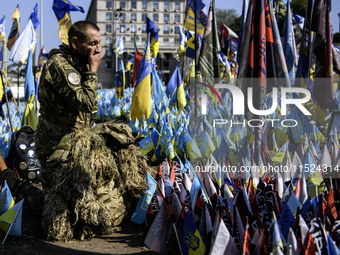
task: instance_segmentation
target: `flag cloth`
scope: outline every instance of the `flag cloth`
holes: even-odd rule
[[[22,200],[16,204],[10,209],[6,212],[0,216],[0,228],[8,234],[10,235],[21,236],[22,213],[22,205],[24,200]],[[3,244],[7,236],[8,235],[6,235],[4,240],[2,244]]]
[[[183,255],[191,255],[198,254],[196,255],[203,254],[204,254],[206,250],[206,247],[201,237],[199,232],[194,223],[192,217],[191,217],[189,212],[187,212],[185,216],[183,231],[183,236],[182,251]]]
[[[13,20],[12,26],[8,37],[7,44],[7,49],[10,50],[11,50],[18,36],[20,27],[20,17],[19,6],[18,4],[12,16],[12,20]]]
[[[214,78],[220,78],[220,73],[219,56],[220,46],[217,33],[217,29],[214,2],[212,2],[210,6],[207,22],[207,25],[204,33],[201,50],[199,59],[198,64],[198,69],[205,78],[207,82],[210,86],[214,86],[215,83]]]
[[[134,54],[133,69],[133,87],[135,87],[139,69],[141,61],[143,57],[143,54],[139,52],[139,51],[136,47],[136,50]]]
[[[1,215],[7,211],[14,206],[15,203],[9,188],[6,181],[4,182],[4,186],[0,194],[0,215]]]
[[[146,237],[144,242],[146,245],[148,247],[154,251],[160,253],[165,253],[166,244],[168,232],[172,223],[173,212],[171,207],[168,203],[167,200],[164,200],[156,216]]]
[[[238,251],[233,238],[222,219],[220,219],[219,225],[216,237],[215,237],[213,245],[210,254],[220,254],[222,255],[227,253],[228,254],[238,254]]]
[[[153,97],[155,104],[156,109],[160,110],[161,105],[166,96],[165,90],[161,81],[158,74],[155,66],[153,66],[152,71],[152,75],[153,93]]]
[[[32,20],[33,26],[36,31],[37,27],[41,24],[40,23],[38,16],[38,12],[37,7],[38,9],[38,5],[37,2],[33,9],[29,18]]]
[[[48,53],[45,52],[45,49],[43,45],[42,47],[39,54],[38,65],[42,70],[42,65],[47,61],[48,57]]]
[[[154,58],[157,58],[158,53],[159,49],[158,28],[157,30],[157,28],[151,20],[147,17],[146,16],[147,22],[147,30],[148,38],[150,35],[150,51]]]
[[[187,42],[186,43],[186,56],[191,58],[194,59],[195,59],[196,46],[195,45],[195,36],[193,35],[188,31],[186,31]]]
[[[33,59],[31,50],[29,50],[28,58],[26,68],[26,74],[24,91],[25,93],[25,98],[27,102],[25,108],[23,121],[23,125],[27,125],[31,126],[34,130],[36,130],[38,122],[38,117],[35,109],[33,104],[35,97],[35,84],[33,75],[32,64]]]
[[[227,26],[225,24],[221,23],[221,29],[220,27],[221,35],[221,36],[229,38],[229,37],[232,38],[237,39],[238,41],[238,37],[236,33]]]
[[[124,44],[123,35],[121,35],[119,39],[118,44],[116,51],[119,53],[117,54],[123,54],[124,50]]]
[[[332,46],[332,35],[331,31],[330,10],[329,1],[321,0],[316,0],[314,4],[313,16],[312,21],[311,30],[316,32],[315,42],[314,47],[314,53],[316,57],[316,61],[314,85],[313,95],[323,110],[333,103],[334,99],[333,76],[333,69]]]
[[[73,5],[69,0],[54,0],[53,3],[52,8],[56,16],[59,23],[59,37],[64,44],[68,45],[68,31],[72,24],[71,18],[70,11],[79,11],[83,13],[84,13],[84,9],[80,6]]]
[[[3,66],[4,66],[5,46],[6,37],[5,28],[5,15],[0,21],[0,69],[4,69]],[[0,101],[2,101],[3,93],[3,88],[2,79],[0,79]]]
[[[116,91],[116,98],[120,98],[124,97],[125,81],[125,73],[124,62],[122,58],[120,61],[120,65],[119,70],[115,72]]]
[[[180,43],[178,53],[180,60],[183,57],[186,51],[186,44],[187,40],[186,33],[183,27],[181,26],[179,26],[180,32]]]
[[[139,224],[143,224],[144,220],[152,198],[154,193],[155,192],[157,183],[156,182],[151,176],[148,172],[146,176],[146,181],[148,185],[148,189],[144,192],[143,193],[140,198],[135,211],[133,215],[132,216],[131,220]]]
[[[29,51],[31,48],[32,52],[35,50],[36,43],[37,43],[35,31],[31,19],[29,19],[29,20],[24,30],[24,31],[21,32],[19,37],[15,42],[12,48],[11,53],[9,59],[19,66],[20,67],[21,65],[26,63],[28,56]]]
[[[6,27],[5,16],[0,20],[0,43],[5,41],[6,38],[4,37],[6,37],[5,28]],[[2,62],[2,59],[1,60]]]
[[[151,112],[151,67],[150,44],[150,38],[148,37],[146,44],[145,51],[140,65],[136,82],[136,86],[133,95],[130,111],[130,119],[134,122],[137,118],[141,122],[145,116],[145,120],[149,119]]]
[[[202,1],[198,0],[189,0],[188,5],[188,10],[187,15],[185,19],[185,23],[184,25],[185,29],[189,30],[190,31],[195,31],[195,17],[197,17],[196,22],[196,29],[197,33],[202,35],[204,34],[204,30],[206,26],[207,22],[207,18],[205,14],[203,8],[204,10],[205,5]],[[195,1],[196,3],[196,9],[195,6]],[[196,16],[195,13],[195,8],[196,10]]]

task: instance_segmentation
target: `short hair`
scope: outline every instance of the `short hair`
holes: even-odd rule
[[[85,34],[88,29],[93,29],[97,31],[100,31],[99,27],[95,24],[89,21],[78,21],[74,23],[73,23],[68,32],[68,41],[69,45],[71,45],[71,41],[73,37],[76,37],[83,42],[86,38],[86,36]]]

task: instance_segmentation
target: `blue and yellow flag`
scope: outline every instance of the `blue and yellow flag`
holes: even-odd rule
[[[12,195],[6,181],[5,180],[4,186],[0,194],[0,215],[4,213],[14,206],[15,203]]]
[[[186,45],[186,56],[191,58],[194,59],[195,59],[195,48],[196,50],[195,41],[195,36],[194,36],[188,31],[186,31],[187,40]]]
[[[205,5],[202,1],[198,0],[194,1],[195,0],[189,0],[188,5],[188,10],[184,25],[185,29],[192,31],[195,31],[195,16],[197,17],[196,28],[197,33],[201,34],[202,36],[204,33],[205,27],[207,23],[207,18],[205,13],[203,9],[204,9]],[[195,6],[195,1],[196,3],[196,9]],[[196,16],[195,13],[195,9],[196,11]]]
[[[130,111],[130,119],[134,122],[137,118],[141,122],[144,116],[146,121],[151,113],[151,66],[150,43],[150,35],[147,40],[144,54],[139,68],[136,82],[136,86],[133,95]]]
[[[197,254],[204,254],[206,250],[206,247],[197,228],[196,227],[191,216],[189,212],[187,212],[185,217],[183,231],[183,233],[182,254],[185,255],[192,254],[190,255]]]
[[[8,37],[7,44],[7,49],[10,50],[12,49],[12,47],[18,36],[20,27],[20,19],[19,6],[18,4],[12,16],[13,23],[11,28],[10,33]]]
[[[147,37],[150,37],[150,49],[151,53],[155,59],[158,55],[159,47],[158,30],[157,29],[153,22],[147,17],[146,16],[147,22],[147,33],[149,36]]]
[[[25,98],[27,102],[25,108],[23,121],[23,125],[29,125],[35,130],[36,130],[38,122],[38,116],[33,104],[35,97],[35,84],[33,74],[32,63],[33,59],[31,50],[29,50],[28,61],[27,60],[26,71],[26,75],[24,91],[25,93]]]
[[[68,45],[68,31],[72,24],[70,13],[70,11],[79,11],[83,13],[84,13],[84,9],[80,6],[77,6],[73,4],[68,0],[54,0],[52,7],[53,10],[59,22],[59,36],[61,40],[64,44]]]
[[[0,228],[8,234],[10,235],[21,236],[22,215],[22,209],[23,201],[25,200],[21,200],[11,208],[3,214],[0,217]],[[7,237],[7,235],[6,235],[2,243],[3,245]]]

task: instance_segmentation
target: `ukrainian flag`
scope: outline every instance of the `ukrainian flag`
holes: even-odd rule
[[[83,13],[84,13],[84,9],[80,6],[77,6],[73,4],[68,0],[54,0],[52,7],[53,10],[59,22],[59,36],[61,40],[64,44],[68,45],[68,31],[72,24],[70,13],[70,11],[79,11]]]
[[[152,21],[147,17],[146,16],[147,22],[147,27],[148,39],[150,36],[150,44],[151,54],[152,54],[154,58],[156,58],[159,50],[159,46],[158,31],[156,27]]]
[[[140,65],[136,82],[136,85],[133,96],[130,111],[130,118],[133,122],[137,119],[141,122],[143,119],[143,115],[145,118],[145,120],[148,120],[151,113],[151,66],[150,43],[150,36],[148,36],[144,54]]]

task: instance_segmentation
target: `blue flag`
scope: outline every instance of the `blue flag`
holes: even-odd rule
[[[144,192],[143,193],[140,198],[135,211],[131,219],[133,221],[139,224],[143,224],[150,203],[154,193],[156,189],[156,182],[151,176],[148,172],[146,176],[146,181],[148,185],[148,189]]]
[[[39,17],[38,19],[37,2],[35,6],[33,9],[29,18],[30,19],[32,20],[33,26],[35,30],[36,30],[36,29],[40,24]]]
[[[6,181],[5,180],[4,186],[1,193],[0,194],[0,215],[4,213],[12,207],[14,206],[14,200],[11,193]]]
[[[286,204],[282,212],[278,221],[279,226],[282,234],[285,239],[286,241],[287,239],[289,230],[289,226],[293,228],[295,224],[295,218],[293,214],[288,205],[289,204]]]

